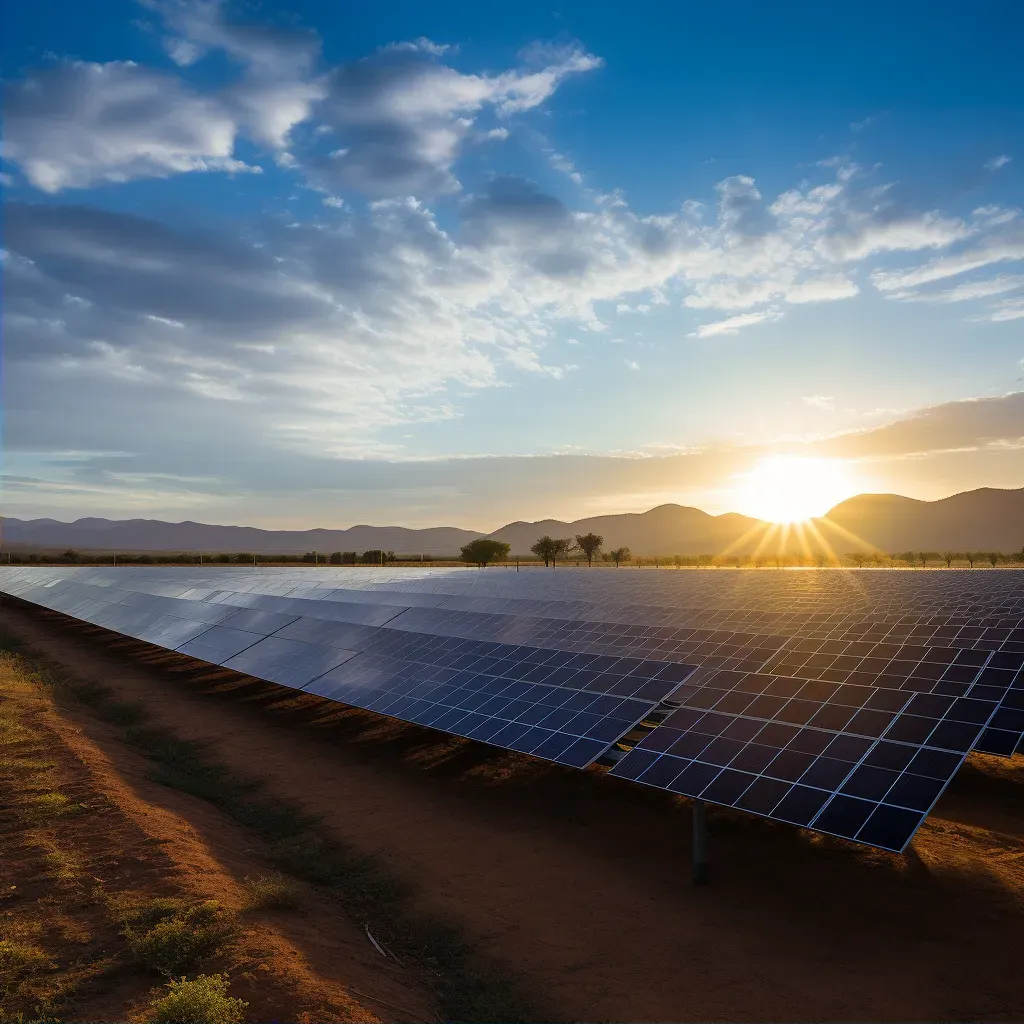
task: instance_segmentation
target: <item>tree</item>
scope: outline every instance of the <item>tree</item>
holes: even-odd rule
[[[559,558],[565,558],[573,548],[574,544],[573,538],[562,538],[553,540],[551,555],[552,568],[556,563]]]
[[[343,552],[334,552],[329,555],[328,560],[329,564],[334,565],[338,565],[342,564]]]
[[[607,558],[614,561],[616,567],[619,567],[620,563],[631,561],[631,550],[627,547],[621,547],[608,552]]]
[[[235,561],[240,564],[246,564],[253,563],[255,559],[254,553],[248,553],[242,552],[236,554]]]
[[[1000,552],[992,551],[986,553],[986,557],[992,566],[995,567],[1001,559],[1002,557]]]
[[[864,552],[854,552],[848,556],[858,568],[862,568],[869,557]]]
[[[79,554],[75,549],[68,549],[61,556],[66,562],[73,563],[78,562]]]
[[[341,564],[355,565],[357,562],[358,554],[354,551],[347,551],[345,552],[341,552]]]
[[[549,535],[544,535],[533,544],[530,549],[531,552],[544,560],[545,568],[549,565],[554,549],[555,542]]]
[[[959,553],[948,550],[940,555],[950,569],[952,561],[960,557]]]
[[[603,543],[603,536],[592,533],[584,535],[576,535],[575,540],[577,546],[586,558],[588,562],[588,566],[592,566],[594,557],[598,554]]]
[[[827,555],[823,552],[819,551],[814,556],[818,568],[823,568],[829,560]]]
[[[510,544],[487,538],[479,538],[461,547],[461,557],[463,561],[474,563],[483,568],[490,562],[507,558],[510,550]]]

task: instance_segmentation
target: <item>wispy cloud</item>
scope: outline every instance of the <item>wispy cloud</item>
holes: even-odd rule
[[[722,335],[734,334],[746,327],[777,319],[781,316],[780,311],[766,310],[761,312],[740,314],[726,319],[702,325],[689,336],[693,337],[704,338]]]
[[[1001,154],[990,159],[984,165],[985,169],[989,171],[995,171],[1009,164],[1013,160],[1010,156],[1005,154]]]
[[[974,318],[978,321],[1003,322],[1016,320],[1024,318],[1024,298],[1015,298],[996,303],[989,311]]]
[[[834,396],[814,395],[812,396],[803,396],[801,400],[809,406],[825,411],[832,411],[834,408]]]
[[[1024,286],[1024,275],[999,275],[989,280],[970,282],[947,289],[927,291],[903,291],[891,293],[890,298],[906,301],[952,303],[973,300],[993,296],[1017,289]]]

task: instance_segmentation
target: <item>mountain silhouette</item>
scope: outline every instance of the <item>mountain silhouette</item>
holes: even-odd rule
[[[566,537],[593,532],[603,536],[605,550],[626,545],[636,555],[752,554],[759,546],[768,553],[776,552],[785,533],[787,550],[798,552],[802,543],[792,532],[734,512],[714,516],[695,508],[666,503],[643,513],[596,516],[571,522],[547,519],[535,522],[513,522],[489,534],[449,527],[414,529],[360,525],[342,530],[277,531],[246,527],[140,519],[116,520],[89,517],[66,523],[51,519],[23,520],[9,517],[2,520],[3,545],[123,552],[162,551],[252,552],[287,554],[382,549],[401,555],[456,556],[463,545],[484,535],[510,543],[512,555],[525,555],[540,536]],[[844,501],[810,524],[811,549],[818,547],[813,530],[837,553],[879,550],[890,553],[908,550],[977,550],[1018,551],[1024,544],[1024,489],[983,488],[928,502],[891,494],[863,494]]]

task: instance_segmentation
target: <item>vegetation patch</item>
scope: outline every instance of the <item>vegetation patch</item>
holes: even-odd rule
[[[276,874],[274,875],[264,875],[246,879],[244,883],[247,895],[245,910],[295,910],[301,908],[303,901],[303,888],[295,879]]]
[[[176,911],[147,928],[128,927],[123,931],[129,954],[135,963],[169,978],[175,978],[190,974],[224,956],[239,935],[239,927],[215,901],[205,901]]]
[[[227,994],[228,981],[222,974],[202,975],[190,980],[184,978],[169,983],[167,993],[151,1004],[148,1019],[156,1024],[238,1024],[243,1020],[248,1003]]]

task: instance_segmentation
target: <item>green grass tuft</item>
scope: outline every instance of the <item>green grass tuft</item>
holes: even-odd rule
[[[239,1024],[243,1020],[248,1002],[227,995],[228,981],[222,974],[201,975],[192,980],[182,979],[168,983],[168,993],[150,1005],[149,1020],[157,1024]]]
[[[124,930],[129,952],[135,962],[152,970],[172,978],[189,974],[223,954],[236,939],[239,932],[238,926],[215,901],[206,901],[178,911],[147,929],[128,927]]]

